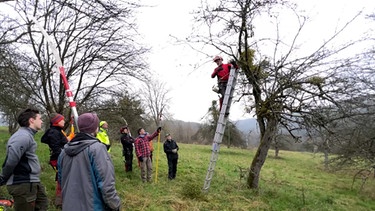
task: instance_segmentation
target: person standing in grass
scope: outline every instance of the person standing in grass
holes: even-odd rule
[[[48,144],[50,151],[50,160],[49,162],[52,167],[56,173],[55,182],[56,180],[56,188],[55,195],[56,195],[55,202],[55,206],[57,207],[61,207],[62,205],[61,192],[61,187],[59,183],[57,181],[57,170],[58,172],[57,164],[57,160],[59,155],[65,144],[69,141],[64,132],[63,133],[63,128],[65,124],[65,119],[63,115],[57,113],[53,113],[51,114],[50,123],[50,127],[45,133],[42,137],[41,140],[42,143]]]
[[[176,142],[172,139],[170,134],[169,133],[164,137],[166,137],[166,141],[164,143],[164,152],[166,153],[168,164],[168,179],[171,180],[175,179],[177,170],[178,156],[178,152],[179,148]]]
[[[92,113],[84,113],[78,117],[78,127],[80,131],[69,143],[65,145],[58,159],[58,179],[62,188],[62,198],[63,202],[62,211],[75,211],[120,210],[121,202],[115,187],[115,176],[114,167],[111,159],[106,147],[95,137],[98,131],[99,120],[96,114]]]
[[[120,128],[120,133],[122,134],[120,140],[123,147],[123,155],[125,158],[125,172],[131,172],[132,170],[133,152],[133,147],[134,139],[135,138],[131,137],[130,132],[128,126],[127,126]]]
[[[152,164],[150,156],[151,155],[149,142],[156,137],[160,132],[162,127],[158,127],[156,131],[152,134],[148,135],[143,128],[139,128],[137,132],[138,132],[138,136],[134,142],[136,154],[139,162],[140,163],[141,173],[141,178],[143,182],[151,182],[152,174]]]
[[[108,123],[105,121],[101,121],[99,125],[100,126],[99,131],[96,136],[101,142],[103,144],[106,146],[108,152],[110,152],[110,148],[111,146],[108,134]]]
[[[0,186],[5,185],[6,183],[9,194],[14,198],[14,211],[33,211],[35,210],[44,211],[48,210],[48,199],[46,194],[44,185],[41,184],[40,178],[41,168],[38,157],[36,154],[37,144],[33,137],[42,127],[43,120],[42,122],[41,116],[38,110],[29,108],[21,112],[17,120],[20,127],[10,138],[7,143],[6,156],[5,160],[2,166],[2,171],[0,175]]]

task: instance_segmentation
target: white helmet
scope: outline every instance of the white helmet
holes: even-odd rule
[[[222,57],[218,56],[215,56],[213,59],[214,63],[215,62],[218,60],[219,60],[223,61]]]

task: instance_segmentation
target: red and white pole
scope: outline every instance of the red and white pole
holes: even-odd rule
[[[77,130],[78,131],[79,131],[78,124],[78,113],[76,108],[76,104],[74,100],[73,94],[69,86],[65,73],[65,68],[63,67],[61,58],[59,56],[58,51],[55,44],[52,40],[52,38],[48,35],[46,31],[33,15],[32,19],[35,23],[51,46],[52,47],[52,51],[54,55],[56,60],[56,64],[59,70],[59,73],[62,79],[63,83],[66,93],[66,95],[69,101],[69,105],[73,114],[75,123]],[[8,1],[13,1],[11,0],[0,0],[0,3]]]
[[[48,35],[46,31],[42,26],[37,20],[35,17],[32,17],[33,20],[38,27],[42,33],[43,35],[49,43],[52,49],[52,51],[55,57],[57,68],[58,66],[60,76],[63,82],[64,87],[66,92],[66,95],[69,101],[69,105],[71,109],[71,111],[74,117],[74,121],[78,132],[79,132],[78,123],[78,113],[76,107],[76,103],[74,100],[73,94],[71,90],[67,79],[65,73],[65,69],[63,65],[62,66],[62,61],[60,57],[59,56],[57,48],[51,37]]]

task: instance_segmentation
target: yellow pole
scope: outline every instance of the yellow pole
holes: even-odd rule
[[[159,159],[160,143],[160,133],[159,131],[158,138],[157,147],[156,162],[155,178],[155,183],[157,183],[158,179],[158,163]]]

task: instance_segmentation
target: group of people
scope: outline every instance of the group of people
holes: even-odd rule
[[[63,115],[55,113],[50,115],[50,126],[41,139],[42,143],[48,144],[50,151],[50,164],[56,173],[56,192],[55,205],[63,210],[120,210],[121,202],[115,187],[115,176],[113,163],[109,154],[110,146],[108,135],[108,123],[104,121],[100,122],[98,116],[93,113],[85,113],[79,116],[78,121],[79,132],[68,136],[64,132],[65,119]],[[9,193],[13,197],[15,210],[25,211],[34,210],[48,210],[48,200],[45,189],[40,180],[41,167],[36,152],[37,144],[34,139],[34,135],[42,128],[42,119],[39,111],[35,109],[26,109],[20,113],[17,120],[20,126],[17,132],[12,135],[8,141],[7,146],[6,156],[0,176],[0,186],[6,185]],[[150,135],[142,128],[138,129],[138,138],[133,138],[130,134],[130,129],[126,126],[120,129],[126,171],[132,171],[133,151],[133,144],[141,171],[142,182],[151,182],[152,169],[151,148],[150,143],[161,131],[161,126]],[[176,176],[178,153],[178,146],[171,138],[169,133],[163,149],[167,155],[169,169],[168,178],[173,180]],[[77,198],[84,199],[75,204]],[[99,141],[104,137],[107,142]],[[99,135],[100,131],[105,134]]]
[[[133,146],[134,144],[136,154],[141,170],[141,177],[143,182],[151,182],[152,170],[152,153],[153,149],[152,144],[152,140],[160,133],[161,127],[158,128],[154,133],[150,135],[142,128],[138,128],[138,136],[135,140],[130,134],[129,126],[125,126],[120,129],[121,136],[120,140],[123,147],[123,155],[125,158],[125,171],[128,172],[132,171],[133,151]],[[166,140],[164,143],[164,151],[167,155],[168,167],[168,179],[175,179],[177,170],[178,156],[178,152],[179,148],[176,142],[172,139],[170,134],[165,135]]]
[[[60,114],[51,114],[50,127],[42,137],[41,141],[49,145],[50,151],[50,163],[56,172],[57,187],[56,188],[56,199],[55,203],[62,206],[62,210],[120,210],[121,202],[119,197],[115,188],[115,177],[113,164],[107,151],[107,147],[95,138],[99,130],[99,119],[96,114],[90,113],[84,113],[78,117],[78,125],[80,132],[76,133],[73,138],[65,135],[62,129],[65,122],[64,117]],[[33,137],[39,129],[41,131],[43,122],[39,111],[35,109],[26,109],[20,113],[17,120],[20,127],[10,138],[7,143],[6,157],[2,166],[2,171],[0,175],[0,185],[6,185],[9,193],[13,197],[14,203],[14,210],[19,211],[32,211],[37,210],[44,211],[48,210],[48,200],[45,188],[40,180],[41,167],[36,152],[37,144]],[[79,204],[75,202],[77,198],[81,199]]]
[[[120,210],[121,202],[115,187],[115,176],[113,163],[109,154],[111,147],[108,135],[108,123],[104,121],[99,122],[98,116],[93,113],[85,113],[79,116],[78,123],[79,133],[72,131],[68,137],[64,132],[65,120],[63,115],[55,113],[50,116],[50,127],[41,138],[41,142],[49,145],[50,151],[50,164],[56,173],[56,194],[55,205],[62,206],[62,210]],[[40,180],[41,167],[36,152],[37,144],[34,139],[34,135],[42,128],[42,119],[39,110],[29,108],[20,113],[17,120],[20,127],[10,138],[7,143],[6,157],[2,166],[2,171],[0,175],[0,186],[6,185],[9,194],[13,196],[15,211],[48,210],[48,200],[45,188]],[[132,172],[133,158],[133,145],[141,171],[141,178],[143,182],[151,182],[152,170],[152,140],[161,133],[161,126],[152,134],[148,134],[144,128],[139,128],[137,137],[133,138],[127,125],[120,129],[121,136],[120,140],[123,146],[123,155],[125,159],[125,172]],[[218,66],[211,75],[212,78],[217,77],[220,97],[220,111],[222,105],[231,67],[238,68],[234,61],[224,65],[222,57],[216,56],[213,60]],[[165,137],[164,148],[168,162],[168,179],[172,180],[176,178],[179,146],[167,133]],[[80,203],[76,203],[77,198],[81,198]]]

